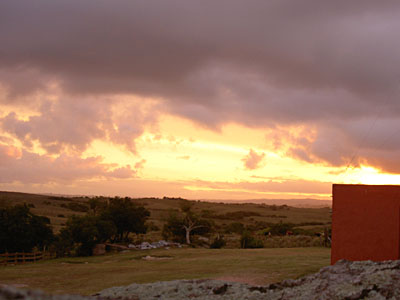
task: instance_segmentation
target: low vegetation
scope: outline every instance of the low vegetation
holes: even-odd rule
[[[133,283],[146,283],[158,281],[182,279],[207,278],[244,282],[258,285],[271,283],[290,278],[297,278],[317,271],[322,267],[330,264],[330,249],[324,248],[259,249],[218,249],[188,248],[186,249],[159,249],[106,255],[106,256],[62,258],[31,264],[1,267],[0,274],[0,282],[4,284],[12,284],[25,285],[31,288],[38,288],[53,293],[66,293],[90,295],[108,287],[126,285]]]
[[[229,204],[198,201],[190,201],[179,198],[148,198],[138,199],[113,197],[66,197],[0,192],[0,208],[9,209],[15,205],[22,205],[32,217],[47,220],[46,227],[52,226],[54,235],[46,241],[38,241],[30,248],[40,250],[44,247],[60,256],[91,255],[95,244],[109,242],[127,245],[131,243],[153,242],[163,239],[171,240],[194,247],[219,248],[306,247],[329,246],[328,239],[330,227],[330,208],[297,208],[284,205],[242,204]],[[21,251],[26,248],[6,246],[2,251]]]
[[[19,284],[53,293],[77,293],[89,295],[111,286],[180,279],[206,278],[245,282],[252,284],[266,284],[289,278],[296,278],[316,271],[321,267],[329,264],[330,249],[319,247],[325,244],[330,225],[330,208],[295,208],[284,205],[230,204],[190,201],[179,198],[147,198],[143,199],[96,197],[64,197],[0,192],[0,253],[39,250],[56,253],[59,258],[25,265],[2,266],[0,270],[0,283]],[[109,252],[101,256],[90,256],[98,243],[107,243],[107,247],[115,249],[127,249],[126,245],[159,241],[161,238],[185,244],[182,248],[164,248],[148,250],[132,250],[125,253]],[[107,281],[103,280],[107,273]]]

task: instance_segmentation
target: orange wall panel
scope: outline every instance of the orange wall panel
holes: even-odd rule
[[[331,263],[333,264],[340,259],[345,259],[354,261],[361,260],[368,260],[379,261],[393,259],[399,259],[400,211],[400,186],[364,185],[351,185],[333,184],[332,231],[332,242]]]

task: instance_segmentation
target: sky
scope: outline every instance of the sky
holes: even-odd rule
[[[240,0],[199,1],[177,0],[48,0],[26,1],[5,0],[0,2],[0,190],[46,193],[144,197],[182,197],[192,199],[277,199],[302,198],[330,199],[332,183],[400,184],[400,102],[399,97],[400,67],[400,5],[399,1]]]

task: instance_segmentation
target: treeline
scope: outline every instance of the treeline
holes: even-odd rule
[[[29,252],[35,249],[40,250],[47,249],[57,254],[57,256],[74,255],[91,255],[94,246],[99,243],[109,242],[124,242],[129,240],[129,234],[134,233],[138,234],[147,232],[146,221],[150,215],[149,211],[143,207],[135,204],[129,199],[124,199],[116,197],[102,201],[98,199],[90,199],[89,204],[91,209],[87,215],[81,216],[73,216],[68,219],[65,227],[61,229],[59,233],[55,235],[52,230],[49,218],[34,215],[26,204],[2,208],[0,210],[0,253],[10,252]]]
[[[275,223],[256,221],[246,224],[241,222],[247,217],[266,217],[255,211],[237,211],[218,214],[210,210],[203,210],[196,213],[194,208],[195,202],[177,198],[167,198],[163,200],[178,200],[179,207],[171,209],[168,215],[162,216],[163,227],[159,228],[152,222],[148,222],[151,213],[137,199],[114,197],[116,198],[96,197],[86,199],[86,202],[69,201],[60,205],[71,210],[84,213],[84,215],[69,217],[64,226],[58,234],[53,234],[49,218],[35,215],[29,210],[32,205],[19,205],[0,208],[0,253],[9,252],[28,252],[45,249],[54,253],[58,256],[83,256],[92,255],[95,245],[109,242],[128,244],[140,239],[147,231],[158,231],[162,238],[189,245],[214,248],[220,248],[225,246],[247,248],[304,246],[327,245],[321,243],[322,239],[315,234],[315,230],[308,230],[298,227],[305,226],[321,226],[328,229],[329,224],[318,222],[305,222],[296,224],[282,221]],[[227,224],[218,224],[219,220],[234,221]],[[323,234],[325,238],[331,233],[327,232]],[[285,205],[278,209],[288,209]]]

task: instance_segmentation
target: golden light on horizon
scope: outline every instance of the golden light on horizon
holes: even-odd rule
[[[383,173],[376,168],[368,166],[363,166],[363,165],[359,168],[353,169],[347,172],[348,174],[343,176],[348,180],[342,180],[346,183],[360,184],[379,185],[396,185],[400,184],[400,175],[394,174]]]

